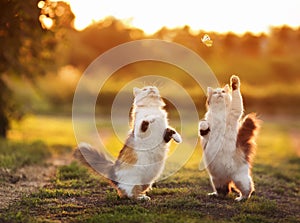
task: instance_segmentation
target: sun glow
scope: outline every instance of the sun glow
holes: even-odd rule
[[[72,10],[76,17],[74,25],[76,29],[81,30],[92,23],[103,19],[108,16],[113,16],[118,19],[124,20],[127,25],[142,29],[147,34],[152,34],[163,27],[172,28],[188,25],[194,30],[200,30],[222,32],[227,32],[231,31],[240,34],[249,31],[254,33],[267,32],[271,26],[288,25],[292,27],[300,27],[300,1],[295,0],[277,1],[272,2],[259,0],[245,1],[233,0],[221,1],[213,0],[200,2],[191,0],[182,1],[156,0],[149,1],[131,0],[124,1],[116,0],[88,0],[84,1],[80,0],[66,0],[70,5]]]
[[[39,19],[43,28],[46,29],[50,29],[53,25],[53,20],[45,15],[41,15],[40,14]]]

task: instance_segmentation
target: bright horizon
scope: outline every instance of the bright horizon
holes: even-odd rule
[[[199,1],[187,0],[183,1],[155,0],[150,1],[132,0],[123,1],[117,0],[66,0],[70,5],[72,10],[76,17],[74,23],[76,30],[82,30],[94,22],[100,21],[109,16],[112,16],[123,21],[126,25],[141,29],[147,34],[152,34],[164,27],[171,28],[181,27],[188,25],[191,29],[196,31],[203,30],[208,32],[213,31],[221,33],[233,32],[239,34],[250,32],[257,34],[263,32],[268,33],[270,27],[286,25],[295,28],[300,26],[300,1],[296,0],[276,1],[263,1],[259,0],[245,1],[232,0],[222,1],[213,0],[207,1]]]

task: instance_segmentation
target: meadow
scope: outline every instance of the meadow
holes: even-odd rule
[[[126,199],[119,199],[115,191],[104,178],[93,174],[73,160],[71,155],[76,143],[72,127],[72,119],[67,116],[63,117],[41,115],[37,116],[29,116],[19,123],[14,123],[10,132],[8,141],[1,141],[0,162],[0,183],[2,188],[13,185],[25,185],[30,183],[30,173],[14,182],[7,183],[7,179],[26,166],[33,166],[37,168],[50,168],[54,160],[63,157],[66,162],[51,169],[52,174],[47,183],[32,192],[23,193],[17,198],[4,207],[0,206],[0,222],[300,222],[300,193],[299,189],[300,179],[300,162],[299,151],[300,121],[287,117],[263,117],[263,123],[258,140],[258,146],[253,169],[253,174],[256,187],[255,193],[250,200],[240,203],[234,201],[234,194],[224,198],[212,198],[207,196],[211,189],[207,173],[199,170],[201,151],[200,144],[197,145],[191,157],[180,170],[166,179],[158,182],[149,194],[152,199],[148,202],[139,202]],[[107,145],[119,145],[117,137],[107,135],[106,140]],[[109,123],[99,123],[99,129],[109,129]],[[0,194],[3,200],[6,194]]]
[[[74,29],[74,15],[69,4],[63,2],[10,0],[3,2],[0,27],[0,63],[0,222],[275,222],[300,222],[299,184],[300,180],[300,99],[299,77],[300,67],[300,29],[287,26],[271,27],[269,33],[253,34],[249,32],[239,35],[232,32],[224,33],[195,31],[188,25],[171,29],[164,27],[151,35],[147,35],[142,30],[129,26],[121,20],[111,17],[95,22],[81,31]],[[119,68],[105,80],[103,68],[110,68],[124,59],[140,53],[139,49],[122,54],[109,60],[99,69],[90,69],[95,72],[86,84],[87,90],[80,93],[79,111],[90,113],[88,105],[93,96],[98,96],[95,110],[98,130],[85,139],[92,144],[99,134],[111,154],[116,157],[128,132],[128,105],[132,103],[132,83],[136,88],[146,84],[158,85],[167,104],[171,125],[182,131],[184,143],[179,146],[172,144],[170,157],[176,154],[175,161],[181,161],[177,172],[158,182],[149,194],[152,200],[147,203],[118,198],[116,192],[103,177],[94,175],[71,158],[77,143],[71,117],[74,96],[83,73],[99,55],[109,55],[108,50],[125,43],[144,39],[156,39],[183,45],[201,57],[205,62],[195,63],[185,54],[175,55],[182,65],[153,60],[137,61]],[[258,148],[253,170],[256,192],[250,200],[240,203],[234,201],[234,193],[225,198],[211,198],[207,196],[211,189],[207,172],[199,170],[201,148],[197,136],[197,121],[191,122],[191,107],[188,103],[190,98],[196,108],[196,118],[202,118],[205,108],[205,89],[201,88],[183,67],[197,69],[197,75],[205,75],[206,62],[221,85],[228,82],[230,75],[236,74],[242,79],[242,91],[246,112],[254,111],[260,114],[263,124],[258,140]],[[120,121],[118,114],[113,117],[122,124],[113,129],[110,119],[103,117],[106,113],[110,118],[113,108],[126,116]],[[83,116],[78,114],[79,132],[87,133],[91,130]],[[151,46],[147,51],[150,56],[154,52],[162,56],[174,52]],[[201,41],[204,35],[209,35],[214,44],[210,48]],[[179,121],[179,115],[190,118],[184,123]],[[150,75],[156,75],[153,82],[143,78]],[[178,102],[185,111],[179,114],[179,107],[174,102]],[[48,28],[44,19],[54,22]],[[102,80],[104,84],[100,91],[97,86]],[[118,95],[121,103],[113,103]],[[190,96],[186,101],[185,92]],[[117,129],[118,137],[113,133]],[[173,165],[171,161],[167,169]],[[197,68],[201,64],[205,67]]]

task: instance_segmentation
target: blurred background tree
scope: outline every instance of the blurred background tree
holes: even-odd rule
[[[10,120],[19,119],[23,116],[22,104],[27,101],[19,102],[14,98],[13,93],[10,89],[6,80],[7,76],[13,76],[34,83],[37,76],[43,75],[48,71],[57,69],[55,50],[58,42],[60,40],[59,35],[64,28],[70,28],[74,17],[68,4],[62,2],[56,3],[48,1],[38,1],[1,0],[0,5],[0,106],[0,136],[5,138],[8,130]]]
[[[150,38],[165,40],[182,44],[200,55],[213,70],[221,84],[226,83],[231,74],[238,74],[243,81],[243,94],[245,99],[246,107],[270,114],[278,111],[298,114],[300,110],[299,91],[300,77],[300,28],[291,28],[287,26],[277,27],[271,27],[269,33],[256,35],[249,32],[242,35],[238,35],[232,32],[227,33],[207,32],[203,30],[193,31],[188,25],[171,29],[165,27],[151,35],[146,35],[142,30],[128,26],[121,21],[113,17],[107,17],[100,21],[95,22],[81,31],[76,30],[73,26],[74,16],[69,5],[65,2],[45,0],[28,1],[10,0],[1,0],[0,6],[0,136],[5,137],[11,120],[19,120],[29,109],[37,113],[57,114],[70,113],[72,106],[72,100],[76,85],[81,75],[91,62],[104,52],[120,44],[135,40]],[[205,96],[181,70],[171,65],[161,64],[148,61],[130,64],[121,69],[112,76],[112,81],[107,83],[107,88],[101,89],[107,103],[100,105],[108,111],[116,93],[125,83],[140,75],[151,74],[167,74],[187,89],[196,102],[199,109],[205,108]],[[213,47],[207,47],[200,41],[204,34],[208,34],[213,41]],[[30,93],[25,86],[29,84],[33,86],[36,93]],[[38,94],[40,98],[33,102],[34,94]]]

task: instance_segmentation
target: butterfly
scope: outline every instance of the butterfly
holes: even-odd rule
[[[204,44],[208,47],[211,47],[213,43],[213,42],[210,38],[208,34],[205,34],[202,38],[201,40],[203,44]]]

